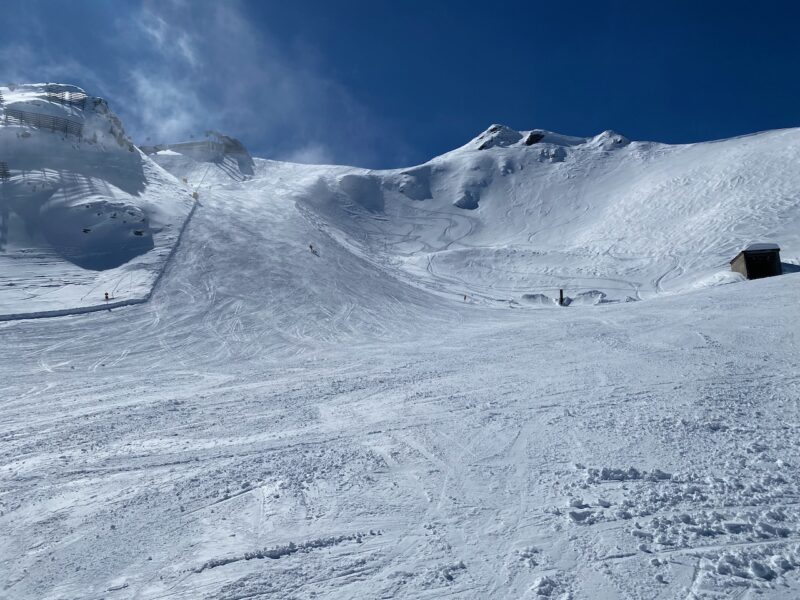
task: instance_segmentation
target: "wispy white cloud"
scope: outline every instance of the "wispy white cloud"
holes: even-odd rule
[[[202,119],[205,112],[199,99],[192,93],[175,86],[174,80],[164,73],[155,73],[138,68],[129,73],[132,108],[125,108],[125,113],[132,112],[133,135],[138,139],[157,143],[173,141],[181,141],[202,130]]]
[[[295,47],[290,51],[279,46],[270,32],[249,22],[239,1],[214,2],[209,0],[143,0],[139,5],[125,10],[98,41],[98,52],[103,52],[102,68],[80,62],[60,48],[55,52],[48,48],[46,34],[26,44],[0,47],[0,68],[6,77],[21,81],[42,79],[73,82],[78,72],[81,80],[92,86],[90,92],[107,97],[135,140],[156,142],[176,141],[212,128],[240,138],[261,153],[274,158],[307,162],[374,164],[379,156],[386,158],[385,126],[342,85],[324,74],[321,68]],[[397,136],[391,144],[397,148]]]
[[[333,152],[323,144],[311,142],[305,146],[292,150],[287,154],[282,157],[285,161],[308,164],[331,164],[335,162],[335,157]]]
[[[318,66],[296,47],[290,52],[278,46],[270,32],[252,26],[238,2],[195,2],[148,0],[141,8],[136,19],[120,24],[119,34],[126,44],[139,48],[145,64],[136,70],[131,79],[141,129],[166,140],[212,128],[240,137],[274,158],[307,162],[374,164],[387,145],[382,137],[386,128],[342,85],[324,74]],[[142,49],[146,39],[151,39],[152,47]]]
[[[0,72],[3,76],[3,82],[23,83],[62,82],[71,83],[79,74],[81,80],[92,87],[98,95],[108,94],[111,90],[102,77],[89,67],[81,63],[74,58],[67,55],[54,56],[44,46],[31,43],[17,43],[0,47]]]

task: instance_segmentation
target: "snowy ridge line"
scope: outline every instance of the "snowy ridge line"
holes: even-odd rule
[[[363,537],[382,535],[380,531],[371,531],[367,534],[359,533],[314,539],[298,544],[291,542],[287,544],[253,551],[227,558],[209,560],[193,570],[194,573],[201,573],[206,570],[237,562],[258,559],[279,559],[303,551],[331,547],[349,541],[356,541],[361,544]]]
[[[144,297],[105,303],[72,308],[41,311],[28,313],[0,314],[0,322],[31,319],[58,317],[89,313],[145,303],[149,301],[181,242],[184,232],[199,202],[195,200],[189,213],[184,221],[178,236],[153,283]]]

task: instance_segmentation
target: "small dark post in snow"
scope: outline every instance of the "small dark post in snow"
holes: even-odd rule
[[[565,290],[561,289],[559,291],[559,306],[563,306],[564,300],[564,291]]]

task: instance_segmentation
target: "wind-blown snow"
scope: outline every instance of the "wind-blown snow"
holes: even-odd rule
[[[576,599],[797,597],[800,586],[800,478],[797,273],[748,283],[726,270],[727,261],[750,242],[779,243],[785,261],[797,256],[798,180],[789,163],[797,158],[800,131],[786,130],[720,142],[677,147],[628,141],[613,132],[587,139],[505,132],[483,151],[472,143],[418,167],[389,172],[255,160],[252,177],[178,144],[155,152],[199,193],[199,203],[149,303],[88,315],[0,323],[0,564],[1,598],[572,598]],[[555,287],[564,287],[571,305],[560,310],[552,301]]]

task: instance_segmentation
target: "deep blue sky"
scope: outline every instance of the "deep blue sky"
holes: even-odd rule
[[[177,140],[211,127],[241,138],[254,153],[265,157],[350,163],[376,168],[416,164],[466,142],[495,121],[519,129],[543,128],[574,135],[591,135],[612,128],[632,138],[678,143],[728,137],[773,128],[800,126],[800,3],[763,1],[567,2],[346,1],[257,1],[149,0],[125,2],[118,0],[4,0],[4,29],[0,41],[0,73],[3,80],[74,81],[92,93],[106,96],[137,142]]]

